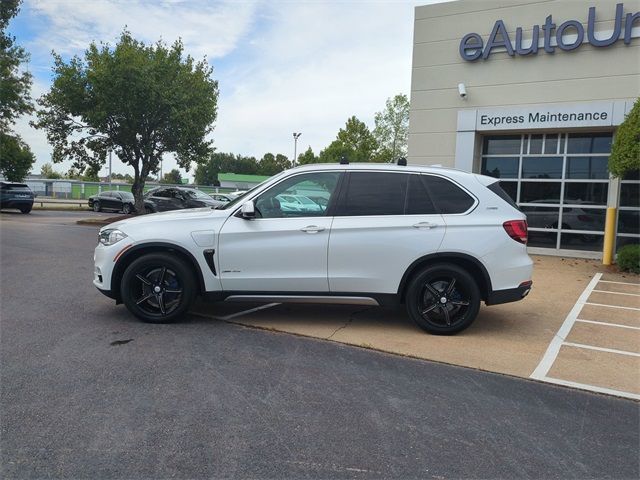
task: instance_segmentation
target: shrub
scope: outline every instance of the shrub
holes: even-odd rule
[[[624,271],[629,271],[635,273],[640,273],[640,244],[631,244],[623,247],[618,251],[617,258],[617,263],[620,269]]]
[[[640,168],[640,99],[638,99],[624,121],[617,130],[609,161],[609,170],[615,176],[622,177],[629,172]]]

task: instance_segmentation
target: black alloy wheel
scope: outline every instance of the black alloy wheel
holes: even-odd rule
[[[100,203],[98,201],[94,201],[93,204],[93,211],[96,212],[100,212],[101,210]]]
[[[176,320],[188,310],[196,295],[196,283],[192,269],[180,259],[170,254],[157,253],[142,256],[131,263],[124,273],[121,286],[121,293],[122,299],[129,311],[142,320],[151,323],[168,323]]]
[[[406,303],[409,315],[421,328],[430,333],[440,335],[450,335],[461,331],[470,326],[478,314],[480,303],[480,292],[475,280],[467,271],[456,265],[450,264],[438,264],[424,269],[412,279],[407,290]]]
[[[123,214],[129,214],[132,212],[132,208],[131,204],[125,203],[123,206],[122,210]]]

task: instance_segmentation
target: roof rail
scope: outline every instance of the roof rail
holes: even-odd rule
[[[348,159],[344,156],[341,156],[339,164],[344,165],[349,164],[349,163]]]
[[[400,157],[397,162],[397,165],[402,166],[407,166],[407,159],[404,157]]]

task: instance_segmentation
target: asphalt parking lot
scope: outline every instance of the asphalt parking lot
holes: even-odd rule
[[[1,473],[3,478],[169,478],[235,477],[268,478],[639,478],[639,409],[636,401],[523,379],[373,351],[386,342],[420,353],[394,352],[527,377],[538,367],[558,333],[566,334],[544,377],[632,392],[633,382],[602,386],[602,374],[578,377],[575,371],[592,371],[593,362],[579,369],[566,366],[573,356],[615,353],[575,347],[596,339],[595,347],[634,353],[633,340],[613,339],[611,331],[637,331],[599,323],[635,326],[636,311],[600,306],[608,304],[635,309],[634,295],[603,294],[603,290],[634,294],[634,286],[606,282],[639,282],[605,275],[596,279],[591,264],[578,261],[564,268],[578,272],[576,285],[568,285],[558,271],[548,279],[550,289],[562,289],[564,300],[534,310],[536,290],[526,302],[484,309],[476,324],[462,336],[433,338],[417,330],[397,310],[296,306],[275,306],[244,313],[257,305],[199,305],[183,324],[149,325],[137,322],[120,306],[96,292],[91,283],[97,227],[75,225],[75,221],[94,213],[33,211],[30,215],[0,213],[0,341]],[[271,331],[297,324],[294,333],[350,343],[364,348]],[[605,333],[587,334],[582,328],[604,328]],[[597,317],[598,307],[610,313]]]

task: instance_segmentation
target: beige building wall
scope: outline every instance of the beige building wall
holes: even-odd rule
[[[460,0],[452,2],[416,7],[415,15],[409,143],[409,159],[411,163],[454,165],[459,110],[492,107],[516,107],[528,105],[574,104],[598,101],[628,100],[640,97],[640,40],[637,36],[640,21],[635,22],[634,37],[628,46],[621,39],[611,46],[598,48],[587,43],[587,20],[589,7],[596,7],[596,32],[613,31],[616,0],[541,0],[535,1],[513,0]],[[496,20],[503,20],[514,44],[516,27],[522,27],[527,45],[531,38],[533,25],[542,25],[550,13],[556,26],[568,20],[577,20],[583,24],[585,31],[584,44],[572,51],[557,50],[554,54],[547,53],[541,47],[536,55],[510,57],[505,51],[494,50],[487,60],[479,59],[473,62],[465,61],[459,54],[460,41],[466,34],[474,32],[481,35],[485,45]],[[640,12],[640,0],[623,0],[625,14]],[[458,83],[466,84],[467,98],[461,98],[458,91]],[[624,17],[621,31],[624,37]]]

